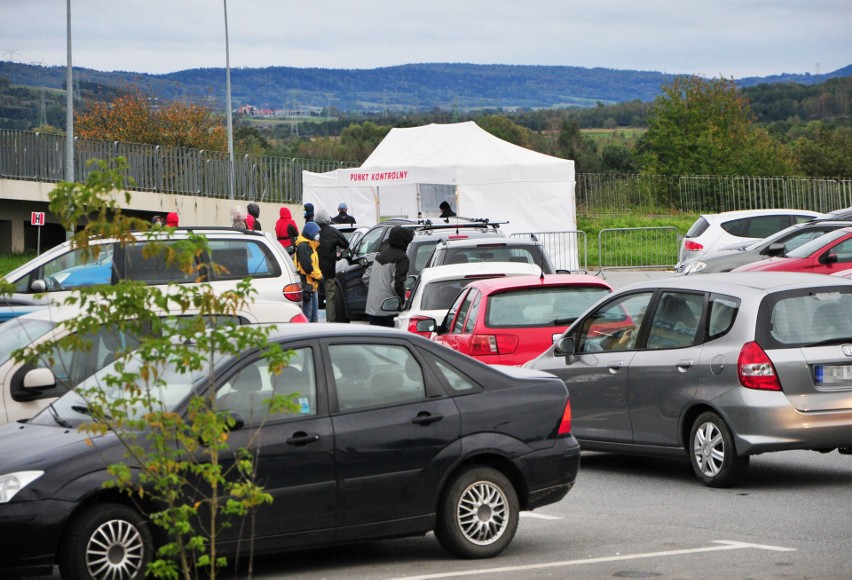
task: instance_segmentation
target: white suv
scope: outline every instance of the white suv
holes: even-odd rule
[[[11,304],[61,302],[73,289],[100,284],[115,284],[121,279],[141,281],[151,285],[164,285],[170,283],[191,284],[198,282],[197,275],[187,275],[174,265],[167,264],[162,254],[145,259],[142,252],[148,236],[167,245],[186,238],[189,232],[206,235],[210,251],[199,257],[198,264],[208,273],[206,281],[219,291],[233,289],[245,277],[251,276],[256,299],[281,301],[301,308],[302,297],[300,280],[295,272],[293,261],[276,241],[259,232],[226,228],[206,228],[179,228],[170,234],[160,233],[138,234],[138,242],[122,246],[114,238],[90,242],[101,247],[97,260],[84,262],[84,250],[72,247],[68,241],[53,248],[9,273],[5,279],[15,285],[15,295],[5,301]],[[217,274],[209,266],[212,261],[226,268]]]
[[[687,260],[712,254],[724,246],[739,243],[749,243],[766,237],[795,224],[807,222],[824,214],[806,210],[776,209],[755,209],[701,215],[693,224],[683,238],[679,254],[678,267]]]

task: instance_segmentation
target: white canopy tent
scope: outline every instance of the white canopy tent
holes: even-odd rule
[[[491,221],[509,222],[501,227],[506,234],[534,232],[563,232],[576,230],[575,185],[574,162],[538,153],[499,139],[471,122],[453,124],[433,124],[412,128],[392,129],[360,168],[343,169],[321,174],[303,171],[303,202],[325,209],[333,216],[340,202],[345,202],[359,225],[372,225],[387,217],[436,218],[440,212],[438,205],[446,199],[458,215],[471,218],[487,218]],[[577,267],[575,256],[569,265],[563,263],[558,267]]]

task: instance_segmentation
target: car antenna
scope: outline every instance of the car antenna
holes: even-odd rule
[[[544,260],[544,247],[542,244],[540,247],[540,262],[538,265],[540,269],[540,281],[543,282],[545,277],[543,266]],[[535,242],[539,241],[535,233],[530,233],[531,239]]]

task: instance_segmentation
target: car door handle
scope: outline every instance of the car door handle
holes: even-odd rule
[[[613,361],[608,364],[607,367],[610,373],[615,374],[619,372],[623,366],[624,362],[622,361]]]
[[[689,370],[694,364],[694,360],[690,359],[684,359],[686,360],[681,360],[676,363],[676,368],[681,372],[685,372]]]
[[[310,434],[303,432],[297,432],[286,440],[287,444],[298,446],[302,446],[319,440],[320,436],[317,434]]]
[[[420,425],[428,425],[435,422],[439,421],[443,419],[443,415],[439,414],[432,414],[428,412],[420,412],[413,420],[412,418],[412,423]]]

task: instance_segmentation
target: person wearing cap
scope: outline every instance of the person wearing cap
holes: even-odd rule
[[[247,228],[256,231],[261,231],[261,226],[259,221],[259,217],[260,209],[257,203],[252,202],[247,205],[247,210],[249,215],[253,218],[253,222],[252,227]]]
[[[309,322],[318,322],[318,289],[322,276],[316,250],[319,245],[320,231],[320,226],[311,221],[306,223],[296,243],[296,252],[294,258],[296,269],[300,276],[302,284],[303,294],[302,310]]]
[[[442,201],[439,206],[439,208],[442,212],[439,217],[440,218],[445,219],[456,216],[456,213],[452,209],[450,205],[447,201]]]
[[[314,221],[314,205],[311,203],[305,203],[304,206],[304,211],[303,216],[305,222]]]
[[[357,222],[353,216],[348,215],[348,207],[345,202],[341,202],[338,206],[338,215],[331,218],[331,222],[339,224],[351,224],[353,225]]]

